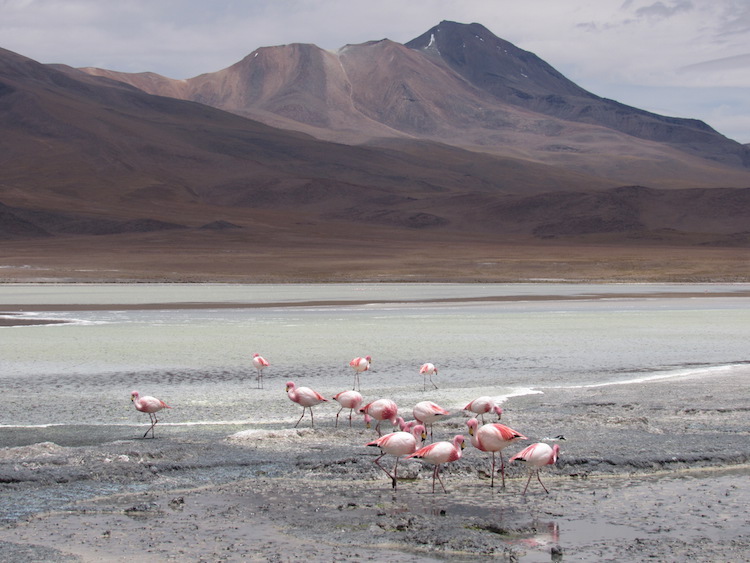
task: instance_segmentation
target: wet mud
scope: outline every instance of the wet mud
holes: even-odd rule
[[[541,471],[549,495],[533,479],[525,496],[521,494],[528,475],[523,467],[507,464],[507,486],[490,488],[489,456],[468,446],[459,461],[446,466],[442,473],[447,492],[431,493],[431,467],[414,460],[400,462],[398,489],[394,490],[386,476],[373,462],[379,451],[365,445],[375,434],[362,426],[333,428],[333,421],[316,421],[316,428],[160,427],[156,439],[141,439],[140,427],[65,427],[55,429],[46,442],[0,429],[0,483],[4,498],[0,536],[0,557],[7,561],[125,561],[144,555],[155,561],[323,560],[328,561],[475,561],[490,557],[510,561],[562,561],[643,560],[742,561],[750,559],[750,487],[750,375],[746,371],[729,375],[577,389],[545,389],[543,394],[513,398],[504,404],[503,422],[527,435],[533,441],[564,435],[559,463]],[[466,432],[465,416],[457,415],[435,425],[435,440]],[[506,459],[521,447],[509,448]]]

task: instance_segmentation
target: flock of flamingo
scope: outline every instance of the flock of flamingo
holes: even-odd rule
[[[465,440],[463,435],[456,435],[452,441],[440,441],[425,445],[428,426],[432,440],[432,424],[450,412],[431,401],[423,401],[416,404],[412,410],[414,420],[407,422],[399,416],[397,404],[389,399],[379,399],[362,406],[363,398],[359,392],[360,374],[370,369],[371,356],[354,358],[349,364],[354,369],[354,389],[340,392],[331,399],[339,403],[340,408],[336,415],[336,428],[341,411],[349,408],[349,426],[351,427],[354,410],[363,415],[368,429],[373,419],[377,421],[375,428],[379,437],[365,445],[379,448],[382,454],[373,461],[391,480],[393,489],[397,488],[399,459],[416,458],[434,465],[431,492],[435,493],[435,482],[439,482],[444,492],[447,492],[439,473],[441,465],[461,459]],[[495,413],[500,421],[502,410],[491,397],[479,397],[465,406],[465,410],[481,417],[482,425],[475,416],[466,422],[472,446],[481,451],[491,453],[491,487],[495,487],[496,455],[500,456],[500,469],[503,489],[505,485],[505,466],[502,451],[510,445],[528,438],[507,426],[499,423],[484,423],[484,414]],[[559,453],[559,446],[538,442],[529,446],[510,458],[510,462],[517,461],[524,462],[529,469],[529,476],[522,494],[525,495],[534,474],[545,492],[549,492],[540,477],[540,468],[556,463]],[[302,414],[295,425],[297,427],[309,408],[312,428],[314,424],[312,407],[329,400],[309,387],[299,387],[290,380],[286,385],[286,392],[289,399],[303,407]],[[149,414],[151,425],[142,438],[154,437],[154,428],[158,421],[155,413],[170,407],[162,400],[149,396],[141,396],[138,391],[133,391],[130,395],[136,409]],[[256,352],[252,360],[257,372],[258,387],[262,388],[263,369],[271,364]],[[432,363],[425,363],[420,367],[425,391],[428,380],[437,389],[431,377],[439,371]],[[392,472],[381,465],[380,460],[387,455],[393,455],[396,461]],[[385,420],[400,429],[382,436],[379,425]]]

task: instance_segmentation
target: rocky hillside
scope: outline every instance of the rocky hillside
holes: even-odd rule
[[[171,80],[151,74],[127,74],[89,68],[86,72],[123,81],[151,93],[195,101],[255,119],[274,126],[310,133],[318,138],[353,144],[388,138],[425,139],[492,154],[515,157],[601,176],[622,184],[637,183],[660,187],[687,187],[747,185],[750,153],[746,147],[722,136],[701,121],[661,116],[596,96],[574,84],[541,59],[497,37],[481,25],[443,22],[404,45],[387,40],[344,46],[336,54],[305,43],[260,48],[228,68],[183,81]]]

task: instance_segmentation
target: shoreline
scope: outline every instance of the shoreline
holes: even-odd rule
[[[263,309],[276,308],[333,307],[396,304],[402,305],[415,304],[451,304],[493,302],[578,301],[592,301],[614,299],[677,299],[716,298],[729,297],[750,298],[750,289],[734,291],[684,291],[653,291],[618,293],[605,293],[570,295],[499,295],[464,297],[409,299],[404,300],[384,299],[349,299],[261,302],[213,302],[209,301],[189,302],[133,303],[69,304],[52,303],[0,304],[0,327],[45,324],[68,323],[64,320],[22,317],[26,313],[55,312],[88,312],[118,310],[128,311],[147,310]]]

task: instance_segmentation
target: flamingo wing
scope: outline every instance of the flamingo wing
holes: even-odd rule
[[[527,439],[525,436],[505,425],[497,423],[492,424],[484,426],[488,426],[504,441],[511,441],[517,439]]]
[[[536,443],[529,446],[511,458],[511,461],[517,460],[526,462],[532,466],[540,467],[544,465],[556,463],[557,450],[544,443]],[[557,445],[556,448],[560,449]]]
[[[421,448],[412,454],[406,457],[409,458],[422,458],[431,457],[431,456],[439,446],[441,442],[437,442]]]

